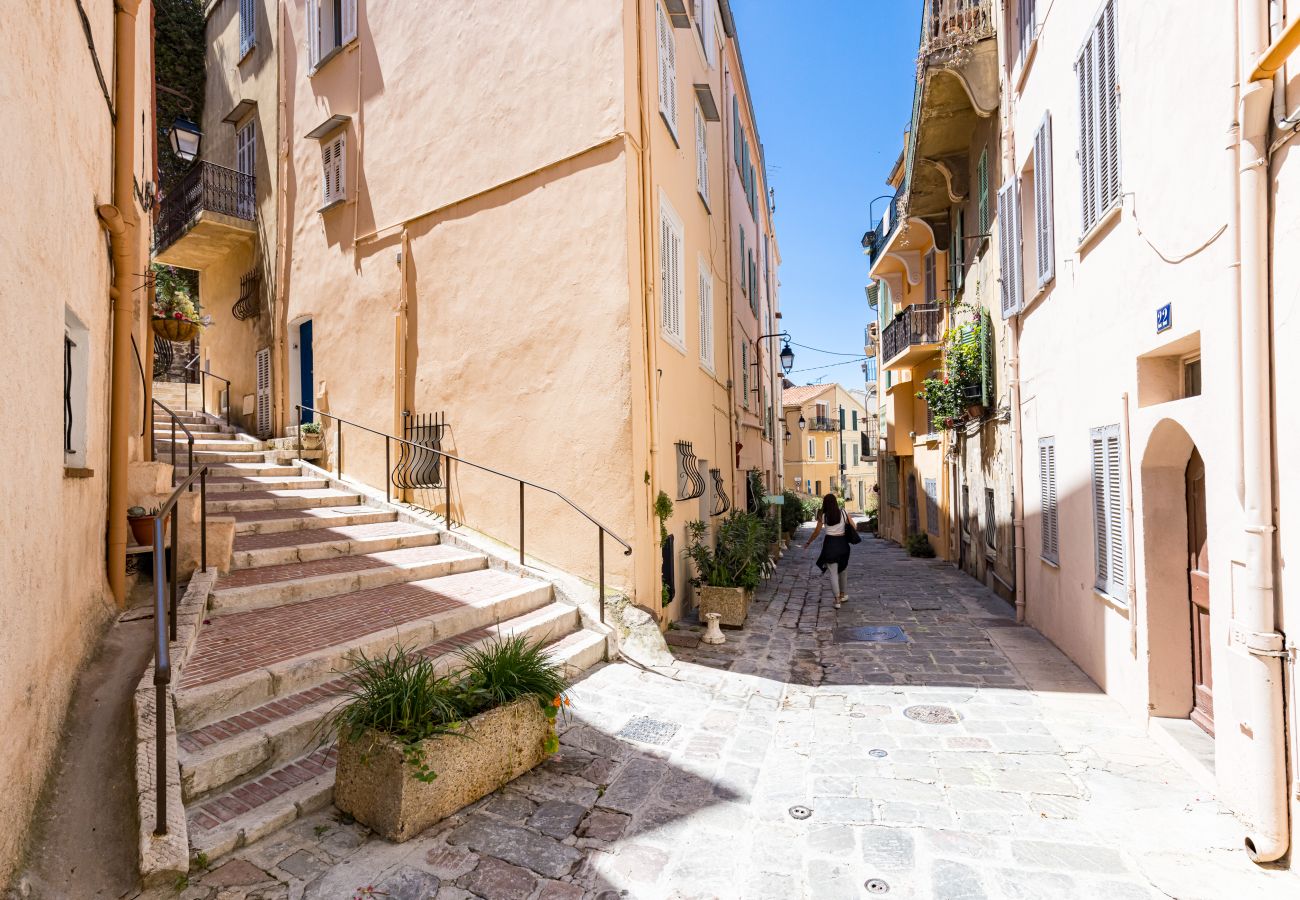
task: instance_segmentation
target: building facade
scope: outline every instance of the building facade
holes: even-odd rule
[[[844,499],[846,508],[854,512],[866,513],[875,503],[876,471],[867,436],[867,412],[860,396],[837,383],[786,388],[784,392],[783,426],[790,439],[785,440],[784,465],[787,488],[806,498],[820,500],[826,493],[834,493]]]

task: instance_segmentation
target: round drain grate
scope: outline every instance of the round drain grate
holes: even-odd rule
[[[875,758],[884,758],[888,756],[888,752],[883,749],[873,749],[868,751],[868,755]]]
[[[959,716],[955,711],[945,706],[923,705],[907,707],[903,712],[907,718],[926,724],[956,724],[959,720]]]
[[[789,812],[790,816],[797,820],[805,820],[811,817],[813,810],[807,806],[798,805],[790,807]]]
[[[870,879],[865,884],[867,892],[871,894],[885,894],[889,892],[890,888],[887,882],[881,879]]]

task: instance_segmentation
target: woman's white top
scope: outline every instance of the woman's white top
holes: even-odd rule
[[[840,521],[834,525],[825,525],[825,534],[828,536],[844,536],[846,524],[848,518],[847,513],[841,510],[840,517]]]

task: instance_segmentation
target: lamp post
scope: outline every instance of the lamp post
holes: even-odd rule
[[[174,154],[180,159],[186,162],[192,162],[198,157],[201,143],[202,133],[197,125],[189,119],[179,115],[168,130],[169,143]]]

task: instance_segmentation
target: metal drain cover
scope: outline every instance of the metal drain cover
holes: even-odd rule
[[[840,642],[904,643],[910,641],[901,626],[889,625],[887,626],[868,626],[837,628],[835,632],[835,639]]]
[[[869,880],[865,883],[865,887],[868,893],[875,894],[884,894],[889,892],[890,888],[887,882],[882,879],[874,878]]]
[[[945,706],[925,705],[907,707],[903,712],[907,718],[926,724],[956,724],[959,720],[959,716],[955,711]]]
[[[884,758],[888,756],[887,750],[882,749],[872,749],[868,751],[868,755],[874,758]]]
[[[797,820],[805,820],[811,817],[813,811],[810,807],[799,805],[789,808],[789,813],[791,817]]]
[[[616,736],[647,744],[664,744],[671,740],[680,727],[677,723],[654,719],[649,717],[640,716],[630,719],[625,726],[617,732]]]

